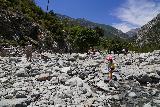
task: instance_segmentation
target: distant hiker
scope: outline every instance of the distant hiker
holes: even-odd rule
[[[0,56],[2,56],[2,52],[3,48],[0,44]]]
[[[32,44],[30,44],[29,40],[27,43],[27,47],[26,45],[25,50],[27,61],[31,61],[32,57]]]
[[[115,64],[113,63],[113,59],[111,55],[110,55],[105,58],[109,61],[108,66],[109,76],[109,80],[113,79],[112,78],[112,74],[115,68]]]
[[[90,47],[87,53],[88,55],[92,54],[92,47]]]
[[[125,55],[129,54],[128,53],[128,48],[125,48]]]
[[[129,49],[125,48],[121,51],[125,54],[123,55],[127,55],[128,51],[128,50]]]
[[[0,49],[0,56],[5,57],[6,55],[6,53],[5,46],[1,46]]]
[[[87,54],[90,55],[95,55],[96,51],[97,50],[92,47],[89,48],[91,49],[89,49]]]

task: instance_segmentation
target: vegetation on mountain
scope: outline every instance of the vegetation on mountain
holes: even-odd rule
[[[117,29],[109,25],[101,24],[89,21],[83,18],[81,18],[75,19],[65,15],[57,14],[55,15],[58,17],[60,18],[58,19],[64,20],[68,20],[68,24],[71,25],[78,25],[90,28],[93,28],[98,27],[104,30],[104,37],[108,38],[112,38],[119,37],[124,39],[128,38],[128,35]]]

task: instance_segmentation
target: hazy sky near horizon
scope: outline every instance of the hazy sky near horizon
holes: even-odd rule
[[[145,24],[149,21],[153,19],[159,12],[160,14],[160,0],[50,0],[49,9],[49,10],[53,10],[56,13],[69,16],[73,18],[84,18],[91,21],[99,23],[104,24],[110,25],[117,28],[118,29],[124,31],[122,32],[126,32],[130,30],[135,28],[140,27]],[[37,5],[41,7],[42,9],[46,11],[47,3],[48,0],[35,0]]]

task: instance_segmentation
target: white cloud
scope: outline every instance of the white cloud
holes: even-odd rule
[[[119,23],[115,24],[115,23],[112,25],[120,29],[121,30],[127,32],[125,31],[129,30],[134,27],[139,27],[145,24],[151,20],[159,13],[160,13],[160,0],[155,0],[157,1],[153,0],[126,0],[126,2],[120,7],[116,10],[116,14],[115,14],[117,18],[119,18],[122,22],[123,23]]]

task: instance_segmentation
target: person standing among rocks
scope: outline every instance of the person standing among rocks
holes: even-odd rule
[[[115,68],[115,64],[113,63],[113,59],[111,55],[110,55],[105,58],[109,61],[108,66],[109,76],[109,80],[112,80],[112,74]]]
[[[27,43],[27,47],[26,45],[25,50],[27,61],[31,61],[32,57],[32,44],[30,44],[29,40]]]

